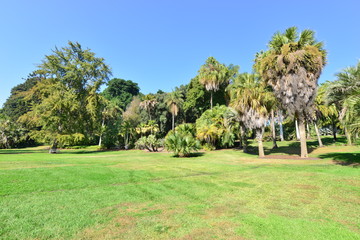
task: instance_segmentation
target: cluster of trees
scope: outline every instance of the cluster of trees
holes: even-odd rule
[[[323,48],[322,43],[315,40],[313,31],[305,30],[300,33],[293,27],[282,33],[275,33],[266,50],[256,54],[253,73],[239,73],[239,66],[219,63],[214,57],[209,57],[189,84],[178,86],[170,94],[160,90],[153,94],[142,94],[138,85],[133,81],[114,78],[110,80],[111,70],[102,58],[98,57],[88,49],[84,50],[79,43],[69,42],[69,45],[60,49],[56,48],[51,55],[46,56],[41,65],[21,84],[13,88],[1,111],[0,120],[0,147],[5,148],[24,146],[39,143],[51,144],[51,152],[55,152],[58,147],[77,145],[98,144],[102,148],[120,148],[127,149],[135,147],[156,151],[163,146],[181,156],[187,156],[193,151],[202,147],[206,149],[226,148],[236,146],[247,151],[247,138],[252,137],[258,140],[259,156],[265,156],[262,144],[264,138],[271,139],[275,148],[277,140],[297,138],[301,141],[301,157],[307,157],[306,139],[310,134],[310,125],[314,128],[321,146],[321,134],[326,130],[331,130],[336,141],[336,133],[340,131],[345,133],[350,145],[357,139],[360,128],[360,64],[346,69],[337,75],[337,81],[323,83],[319,88],[317,82],[326,61],[326,52]],[[101,86],[106,84],[106,88],[101,92]]]

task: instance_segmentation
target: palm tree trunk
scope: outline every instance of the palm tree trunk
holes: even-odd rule
[[[271,125],[272,135],[273,145],[273,149],[279,148],[278,147],[276,141],[276,136],[275,125],[274,112],[275,111],[271,110]]]
[[[282,116],[281,110],[279,110],[277,111],[278,117],[279,126],[280,132],[280,140],[283,141],[284,141],[283,127],[282,122],[283,121]]]
[[[213,91],[210,91],[211,95],[210,101],[211,107],[212,110],[213,106]]]
[[[301,158],[306,158],[308,157],[308,153],[306,139],[305,121],[303,118],[300,118],[299,121],[299,133],[300,137],[301,153]]]
[[[300,139],[299,126],[297,119],[295,119],[295,124],[296,134],[296,138],[299,142]],[[305,127],[304,128],[305,130]]]
[[[174,130],[174,125],[175,123],[174,118],[175,120],[175,115],[172,111],[172,130]]]
[[[346,126],[344,128],[346,137],[347,139],[347,144],[348,146],[352,145],[352,143],[351,134]]]
[[[316,122],[314,122],[314,126],[318,141],[319,145],[319,147],[323,147],[323,145],[320,134],[319,130],[317,126]]]
[[[260,157],[265,157],[263,145],[262,138],[264,130],[264,128],[260,128],[262,129],[257,129],[256,132],[258,143],[258,147],[259,157],[262,158]]]
[[[311,139],[310,131],[310,127],[307,121],[306,123],[306,129],[307,127],[306,135],[306,139]]]
[[[241,126],[241,133],[243,148],[243,152],[246,153],[248,152],[247,147],[248,146],[246,128],[243,126]]]

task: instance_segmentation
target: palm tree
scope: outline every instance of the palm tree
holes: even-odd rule
[[[242,121],[246,128],[255,130],[258,143],[259,157],[263,157],[265,156],[263,147],[262,138],[264,132],[264,128],[265,124],[268,119],[271,110],[275,102],[275,98],[272,92],[265,88],[264,84],[260,82],[258,76],[254,74],[243,73],[236,78],[232,86],[228,88],[230,95],[230,106],[238,111]]]
[[[339,111],[339,119],[344,128],[348,143],[350,146],[352,143],[352,132],[359,133],[360,121],[360,60],[357,65],[353,67],[349,67],[343,70],[343,72],[336,74],[337,80],[331,83],[328,88],[327,95],[328,104],[334,104],[338,107]]]
[[[299,123],[299,127],[301,147],[301,157],[304,158],[308,157],[305,126],[306,119],[310,117],[313,110],[313,104],[316,93],[317,83],[318,79],[325,64],[326,58],[326,52],[323,48],[323,43],[315,41],[313,30],[305,30],[298,34],[296,27],[287,28],[284,33],[277,32],[273,35],[272,39],[269,43],[267,51],[258,53],[255,60],[255,68],[267,84],[273,88],[275,94],[279,101],[282,108],[287,111],[289,115],[295,116]]]
[[[230,79],[236,74],[239,68],[240,67],[231,65],[228,67],[223,64],[219,63],[214,57],[209,57],[204,65],[202,65],[199,71],[199,80],[200,84],[204,85],[207,91],[210,91],[211,95],[210,102],[211,108],[212,110],[213,104],[213,92],[214,92],[218,91],[221,85],[227,83],[229,83]]]
[[[177,116],[179,111],[180,106],[181,106],[184,101],[183,98],[183,94],[179,91],[174,91],[166,95],[165,101],[172,115],[172,130],[174,130],[175,124],[175,116]]]
[[[140,102],[139,106],[148,112],[149,118],[150,121],[151,119],[151,111],[155,106],[157,103],[155,96],[152,94],[148,94],[144,96],[143,101]]]

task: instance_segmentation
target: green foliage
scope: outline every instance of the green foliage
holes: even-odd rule
[[[37,71],[43,78],[39,81],[29,90],[23,93],[26,95],[25,101],[35,96],[39,102],[34,102],[30,111],[20,117],[20,120],[29,127],[33,127],[32,134],[37,140],[44,142],[51,142],[55,149],[58,144],[62,144],[62,136],[66,136],[65,140],[71,138],[77,139],[78,134],[82,134],[86,138],[91,138],[101,125],[101,110],[104,100],[98,93],[100,86],[108,80],[108,77],[111,73],[109,67],[104,63],[104,59],[96,57],[94,53],[89,50],[83,50],[79,43],[69,42],[69,46],[60,49],[56,48],[51,55],[46,56],[42,63]]]
[[[239,131],[239,126],[229,122],[227,116],[232,113],[231,109],[223,105],[221,106],[217,106],[204,112],[200,118],[196,122],[196,136],[202,143],[206,143],[206,148],[210,149],[214,149],[220,147],[232,147],[234,144],[236,135]],[[235,118],[230,121],[236,121]]]
[[[210,92],[206,91],[205,87],[199,83],[199,77],[197,76],[192,79],[187,87],[186,95],[183,107],[185,113],[186,121],[187,122],[195,123],[196,119],[200,117],[206,110],[210,109]],[[224,83],[220,85],[218,92],[213,93],[213,105],[225,105],[227,102],[227,95],[225,90],[228,83]]]
[[[345,69],[341,72],[337,74],[337,80],[333,82],[329,83],[329,86],[327,90],[327,100],[330,105],[334,104],[339,111],[339,117],[341,125],[344,128],[348,138],[348,142],[350,145],[355,135],[360,133],[360,67],[360,60],[356,66],[349,67]]]
[[[159,147],[162,147],[163,145],[162,141],[159,139],[157,139],[155,135],[148,135],[150,136],[145,136],[138,139],[135,144],[135,147],[139,149],[146,149],[151,152],[157,152]]]
[[[116,102],[116,103],[121,109],[125,110],[128,105],[129,105],[133,98],[135,96],[139,95],[139,90],[138,84],[130,80],[126,80],[117,78],[112,78],[107,84],[107,88],[103,91],[103,95],[109,100]]]
[[[173,130],[169,131],[165,139],[165,146],[168,151],[173,151],[175,155],[176,156],[185,157],[189,157],[193,151],[197,151],[200,147],[200,143],[196,140],[195,135],[195,129],[193,124],[182,124],[178,126]]]
[[[220,88],[223,85],[227,86],[232,78],[237,74],[239,67],[233,65],[227,66],[218,62],[214,57],[209,57],[204,65],[202,65],[199,71],[198,80],[199,78],[199,83],[203,85],[208,92],[209,90],[211,94],[210,99],[210,103],[212,109],[213,106],[213,92],[217,92]]]
[[[11,148],[23,146],[27,139],[28,141],[28,132],[21,125],[16,122],[12,121],[8,116],[4,116],[3,114],[0,114],[0,148]]]
[[[31,97],[28,97],[26,100],[24,93],[28,91],[33,87],[41,80],[41,76],[35,72],[32,72],[25,80],[25,82],[18,85],[12,88],[10,96],[6,101],[3,106],[3,113],[7,116],[13,121],[17,121],[20,116],[31,110],[31,106],[32,102],[35,102],[36,100],[35,96]]]

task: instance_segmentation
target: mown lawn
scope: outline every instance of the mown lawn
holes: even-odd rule
[[[314,160],[259,159],[253,154],[246,154],[236,150],[223,150],[196,154],[191,158],[175,158],[169,153],[149,153],[133,150],[129,151],[97,152],[92,148],[77,150],[64,150],[59,154],[48,155],[43,147],[14,150],[0,150],[0,239],[278,239],[360,239],[360,168],[356,167],[360,160],[360,148],[332,145],[317,150],[314,143],[310,156],[322,158]],[[271,152],[267,149],[267,154],[289,154],[296,153],[296,143],[281,143],[280,149]]]

